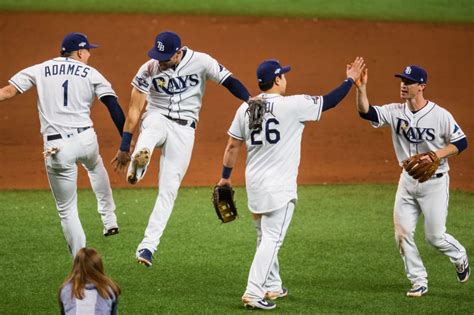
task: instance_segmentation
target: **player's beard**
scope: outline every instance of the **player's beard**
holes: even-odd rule
[[[171,68],[173,68],[178,64],[171,61],[167,61],[169,62],[159,62],[159,66],[161,71],[163,71],[167,70]]]

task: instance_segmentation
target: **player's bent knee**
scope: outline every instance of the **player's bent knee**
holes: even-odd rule
[[[442,247],[445,242],[445,239],[443,235],[425,235],[425,238],[426,242],[436,248]]]

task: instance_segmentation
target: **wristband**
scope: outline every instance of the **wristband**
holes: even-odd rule
[[[227,179],[229,179],[232,171],[232,168],[230,167],[223,166],[222,174],[222,178]]]
[[[130,145],[133,135],[132,133],[126,132],[124,131],[122,135],[122,139],[120,147],[120,151],[127,152],[129,152],[130,148]]]

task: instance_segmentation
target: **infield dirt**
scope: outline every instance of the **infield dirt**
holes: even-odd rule
[[[249,89],[252,94],[258,94],[255,73],[256,66],[264,59],[275,58],[285,65],[292,65],[292,70],[288,75],[288,94],[324,95],[340,84],[345,77],[345,66],[357,56],[365,57],[369,70],[368,93],[372,104],[383,104],[399,101],[399,81],[392,76],[409,64],[422,65],[428,71],[429,81],[425,94],[427,98],[449,110],[468,136],[474,135],[474,113],[471,94],[474,84],[474,26],[467,24],[461,25],[297,19],[183,16],[95,14],[10,13],[2,12],[0,16],[0,86],[6,85],[9,78],[23,68],[57,56],[63,36],[68,32],[77,31],[86,33],[92,43],[98,43],[101,47],[92,51],[90,64],[99,70],[113,85],[123,109],[127,110],[131,88],[130,82],[139,68],[148,58],[146,54],[158,32],[165,30],[174,30],[180,34],[184,44],[195,50],[208,53],[234,73]],[[345,100],[335,109],[323,113],[321,122],[307,124],[304,132],[299,177],[299,184],[344,183],[396,183],[400,172],[393,149],[389,128],[373,129],[368,122],[360,119],[355,109],[355,93],[354,88]],[[42,142],[36,105],[36,92],[32,90],[0,105],[0,165],[0,189],[49,188],[42,156]],[[212,186],[220,177],[223,153],[228,137],[226,132],[240,103],[224,88],[209,81],[200,116],[192,160],[183,182],[184,186]],[[95,129],[99,138],[101,154],[108,169],[113,187],[130,187],[125,180],[125,175],[114,174],[109,163],[119,147],[120,139],[106,108],[97,101],[92,110]],[[470,147],[459,156],[450,159],[451,187],[474,192],[474,150]],[[157,150],[152,158],[152,163],[145,178],[137,187],[156,187],[159,166]],[[233,176],[234,184],[244,184],[244,155],[241,155]],[[90,187],[85,170],[79,172],[79,187]]]

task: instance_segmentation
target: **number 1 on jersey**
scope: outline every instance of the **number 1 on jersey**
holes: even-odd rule
[[[62,85],[62,86],[64,90],[64,106],[67,106],[68,100],[68,80],[66,80]]]

